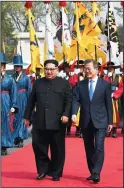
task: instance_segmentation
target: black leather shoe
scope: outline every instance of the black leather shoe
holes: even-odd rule
[[[39,174],[36,179],[37,180],[41,180],[45,178],[46,174],[44,173],[40,174]]]
[[[92,180],[92,175],[87,178],[85,179],[89,180]]]
[[[55,181],[59,181],[60,179],[60,177],[53,177],[52,180]]]
[[[92,179],[94,183],[98,183],[100,180],[100,175],[98,173],[94,173],[93,172]]]

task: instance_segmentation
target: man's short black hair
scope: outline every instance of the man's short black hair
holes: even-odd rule
[[[97,68],[97,70],[99,66],[97,61],[92,59],[87,59],[87,61],[86,59],[84,63],[85,65],[92,62],[95,69]]]
[[[51,63],[55,65],[57,68],[58,66],[58,61],[57,61],[53,59],[48,59],[50,60],[46,60],[44,63],[44,67],[49,63]]]

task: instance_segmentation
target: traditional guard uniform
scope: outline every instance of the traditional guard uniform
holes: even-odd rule
[[[121,66],[116,66],[114,62],[108,62],[107,65],[108,66],[103,68],[108,70],[108,75],[103,77],[105,78],[104,79],[110,83],[111,85],[112,96],[113,112],[113,128],[111,133],[107,133],[107,137],[108,135],[109,137],[112,132],[112,137],[115,138],[117,137],[117,126],[119,126],[120,122],[119,107],[120,103],[119,103],[120,101],[119,100],[122,95],[123,91],[122,81],[122,77],[119,75],[115,75],[115,69],[119,68]],[[113,69],[113,73],[112,71]]]
[[[14,140],[12,132],[13,132],[13,125],[14,115],[17,111],[18,110],[17,105],[17,100],[16,94],[17,90],[16,89],[16,85],[12,77],[6,74],[5,72],[4,76],[1,71],[1,148],[1,154],[3,155],[7,155],[7,148],[15,147],[14,146]],[[6,64],[7,62],[6,58],[4,53],[0,53],[0,63],[2,63]],[[12,113],[9,113],[10,112]]]
[[[19,147],[23,147],[23,140],[28,138],[28,131],[27,127],[24,123],[24,113],[29,97],[30,94],[32,89],[32,85],[30,79],[26,74],[22,72],[18,75],[16,72],[13,76],[14,79],[16,84],[17,90],[17,104],[19,108],[19,110],[15,117],[14,126],[14,133],[15,145]],[[18,55],[17,55],[13,57],[13,65],[16,66],[23,66],[24,64],[22,60],[22,56]]]

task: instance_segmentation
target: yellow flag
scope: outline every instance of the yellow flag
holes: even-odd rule
[[[30,72],[31,74],[36,72],[36,66],[39,65],[40,65],[40,51],[37,38],[36,35],[35,29],[34,26],[34,17],[31,12],[31,11],[30,7],[29,9],[26,9],[26,14],[28,17],[29,30],[30,34],[30,47],[31,59],[31,63]]]
[[[80,2],[78,2],[79,11],[80,25],[85,28],[83,30],[82,32],[89,36],[98,36],[101,32],[100,28],[99,27],[95,21],[92,15],[86,8],[84,4]]]
[[[79,59],[83,56],[84,58],[82,59],[89,57],[95,57],[95,55],[93,54],[88,54],[85,50],[89,44],[92,44],[98,46],[101,44],[101,40],[99,39],[99,35],[101,32],[100,28],[99,27],[93,18],[92,14],[86,9],[85,5],[81,2],[77,2],[76,1],[75,6],[74,23],[72,33],[73,37],[72,38],[70,50],[69,56],[69,60],[73,60],[74,56],[76,59],[77,55],[77,42],[78,40],[79,48]],[[93,51],[92,53],[94,53]]]
[[[97,56],[97,62],[100,57],[102,59],[102,65],[106,64],[106,57],[107,57],[106,53],[103,50],[101,50],[99,46],[96,46],[96,52],[95,52],[95,45],[94,44],[89,44],[87,50],[88,50],[88,54],[93,56],[94,61],[96,57],[95,57],[95,55]],[[96,53],[96,54],[95,53]]]
[[[99,10],[98,6],[96,2],[92,2],[92,14],[95,21],[95,18],[96,14],[100,15],[100,8]]]

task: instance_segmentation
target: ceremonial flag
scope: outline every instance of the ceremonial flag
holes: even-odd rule
[[[66,57],[68,59],[69,52],[71,41],[71,37],[70,33],[68,20],[67,13],[65,12],[67,12],[65,8],[63,6],[62,9],[62,41],[63,53]]]
[[[30,74],[35,73],[36,71],[36,66],[39,65],[40,65],[40,51],[37,38],[36,35],[35,29],[34,26],[34,17],[31,12],[32,4],[33,3],[29,1],[25,3],[26,13],[26,14],[28,17],[28,22],[30,37],[30,47],[31,59]]]
[[[51,15],[50,8],[50,4],[46,3],[46,20],[45,35],[45,48],[44,53],[45,51],[44,56],[44,60],[49,59],[55,59],[54,46],[54,44],[52,30],[51,16],[50,13]]]
[[[118,57],[120,49],[119,51],[119,42],[118,37],[117,28],[114,15],[112,4],[109,3],[108,6],[108,13],[106,19],[106,21],[105,32],[104,32],[106,36],[107,36],[109,41],[108,42],[108,50],[110,50],[111,56],[112,59],[116,58],[117,57]],[[110,49],[109,48],[110,46]]]
[[[63,61],[63,54],[62,39],[62,12],[60,9],[60,16],[59,14],[60,18],[59,16],[57,26],[56,32],[56,36],[54,38],[54,45],[55,53],[55,57],[58,62]]]
[[[100,9],[98,8],[98,4],[97,3],[93,1],[92,4],[92,15],[95,21],[96,19],[96,15],[100,15]]]
[[[81,2],[76,2],[75,5],[76,5],[75,8],[74,21],[73,25],[72,38],[70,51],[69,58],[71,60],[75,59],[77,55],[77,49],[76,51],[77,42],[78,40],[79,48],[79,60],[81,55],[82,51],[86,52],[86,51],[88,44],[91,44],[100,45],[101,43],[100,39],[98,37],[101,32],[101,31],[97,24],[94,20],[92,14],[86,9],[85,5]],[[84,55],[84,58],[87,58],[88,54],[86,56]],[[87,53],[83,53],[85,54]]]

